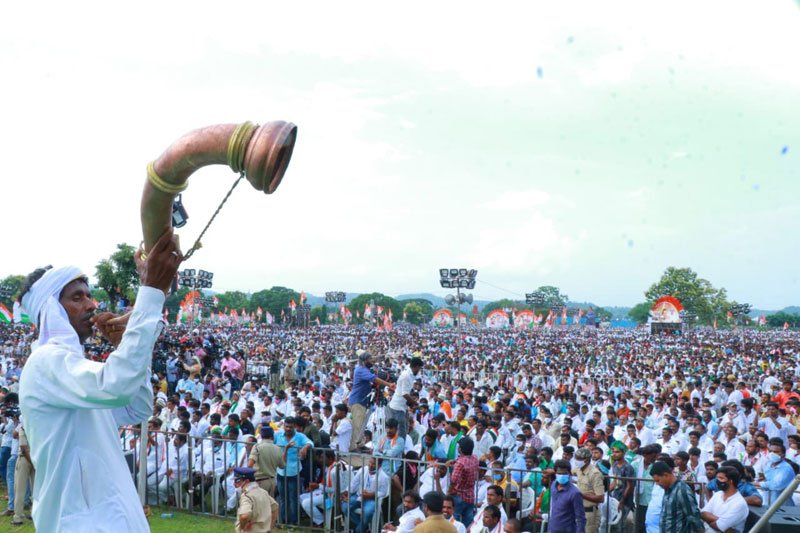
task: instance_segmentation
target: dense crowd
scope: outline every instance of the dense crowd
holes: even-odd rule
[[[645,331],[578,327],[517,330],[468,329],[460,338],[454,330],[397,326],[391,333],[360,327],[324,326],[301,330],[259,325],[226,327],[204,325],[167,327],[156,345],[153,361],[154,402],[146,458],[148,499],[156,504],[174,500],[176,485],[190,494],[189,505],[205,506],[201,495],[218,490],[223,510],[236,508],[237,495],[231,471],[234,466],[254,466],[257,481],[278,499],[281,523],[295,524],[307,520],[320,527],[334,510],[346,517],[344,529],[411,531],[424,516],[419,509],[421,498],[432,492],[444,492],[444,516],[460,531],[539,531],[540,524],[582,523],[585,530],[678,531],[687,524],[697,529],[742,531],[748,506],[769,505],[793,479],[800,461],[800,360],[800,334],[788,331],[720,331],[698,328],[682,336],[652,336]],[[20,450],[15,391],[34,337],[29,327],[0,327],[0,394],[6,407],[0,420],[0,476],[7,479]],[[120,444],[140,467],[138,427],[120,427]],[[114,348],[96,335],[85,346],[88,357],[103,361]],[[9,510],[13,512],[13,481],[9,481]],[[797,496],[784,504],[800,503]]]

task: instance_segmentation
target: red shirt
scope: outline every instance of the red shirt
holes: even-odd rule
[[[462,499],[466,503],[471,504],[475,504],[475,489],[478,477],[479,461],[477,457],[470,455],[460,457],[455,461],[453,471],[451,475],[450,485],[453,489],[454,493]]]

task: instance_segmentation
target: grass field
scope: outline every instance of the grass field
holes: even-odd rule
[[[152,507],[149,522],[152,533],[230,533],[234,531],[234,524],[233,520],[228,520],[177,512],[173,509],[158,507]],[[12,517],[0,516],[0,532],[35,533],[32,521],[27,520],[24,526],[14,526],[10,524]],[[7,507],[6,492],[5,484],[0,489],[0,510],[4,511]],[[162,518],[161,513],[175,513],[173,518]],[[26,515],[31,514],[28,509]]]

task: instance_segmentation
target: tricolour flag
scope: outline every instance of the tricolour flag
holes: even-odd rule
[[[299,301],[300,299],[300,305],[302,306],[304,303],[306,299],[306,296],[304,292],[302,291],[301,290]]]
[[[292,315],[295,315],[297,306],[297,305],[293,298],[290,302],[290,307]]]
[[[764,314],[762,314],[759,318],[759,323],[758,321],[759,326],[765,326],[766,324],[766,319]]]
[[[266,323],[271,325],[272,324],[274,323],[274,318],[269,311],[267,311],[266,316]]]
[[[783,326],[783,330],[787,330],[789,327],[788,321],[786,321]]]
[[[0,304],[0,322],[9,323],[11,323],[13,319],[13,316],[11,312],[1,303]]]

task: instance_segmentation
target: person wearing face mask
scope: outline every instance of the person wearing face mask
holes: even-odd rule
[[[550,490],[549,532],[554,533],[585,533],[587,522],[584,504],[584,497],[580,490],[570,481],[571,467],[570,462],[558,459],[555,463],[555,480]]]
[[[762,480],[753,485],[766,492],[764,500],[764,505],[769,505],[777,499],[785,488],[791,483],[795,475],[793,469],[785,459],[785,448],[779,439],[771,439],[769,445],[769,451],[764,462]],[[784,502],[783,506],[795,506],[791,497]]]
[[[586,517],[586,533],[597,533],[600,519],[597,506],[604,501],[604,492],[603,475],[595,465],[591,464],[591,452],[585,447],[577,450],[575,454],[576,460],[581,463],[581,466],[575,470],[576,484],[577,488],[583,496],[583,504]]]
[[[701,511],[701,519],[707,524],[706,532],[712,532],[721,531],[739,533],[744,532],[745,522],[749,513],[748,505],[738,490],[739,474],[736,468],[728,465],[719,469],[717,473],[717,484],[719,488]]]

